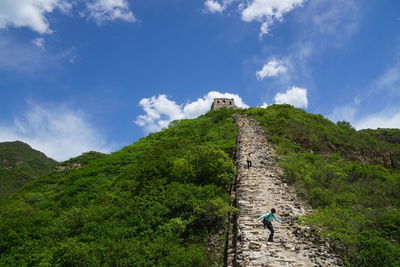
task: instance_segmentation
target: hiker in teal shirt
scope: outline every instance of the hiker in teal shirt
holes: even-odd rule
[[[273,220],[275,220],[280,223],[282,222],[274,215],[276,212],[277,211],[273,208],[272,208],[270,213],[267,213],[261,216],[257,219],[257,221],[261,221],[262,220],[264,228],[264,229],[266,228],[271,231],[268,239],[268,242],[273,242],[274,231],[272,223]]]

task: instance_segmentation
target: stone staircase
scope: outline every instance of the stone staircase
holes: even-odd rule
[[[243,115],[234,115],[239,131],[238,144],[236,162],[238,172],[236,182],[236,187],[233,193],[239,212],[234,219],[233,230],[230,238],[227,259],[227,266],[339,266],[343,265],[339,257],[333,253],[328,243],[315,234],[316,229],[297,225],[297,217],[305,215],[308,210],[298,201],[294,189],[283,182],[283,172],[277,164],[274,149],[267,141],[264,132],[257,122]],[[276,215],[283,223],[273,222],[275,234],[273,243],[267,242],[269,231],[263,228],[262,222],[256,221],[259,216],[270,211],[271,207],[277,210]],[[252,152],[253,166],[248,170],[245,155]]]

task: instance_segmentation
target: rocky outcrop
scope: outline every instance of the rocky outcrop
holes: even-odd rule
[[[385,167],[385,168],[400,169],[400,152],[397,153],[381,151],[374,151],[362,149],[354,148],[348,156],[347,154],[347,158],[351,160],[357,161],[364,164],[379,164]]]
[[[236,162],[237,166],[237,176],[235,189],[233,195],[239,212],[234,219],[232,232],[228,244],[227,266],[343,266],[340,258],[333,253],[328,243],[316,234],[316,229],[300,226],[297,222],[298,217],[306,214],[309,210],[297,199],[294,189],[282,181],[283,171],[277,166],[274,149],[267,141],[261,127],[253,120],[245,116],[235,115],[235,119],[239,127],[239,132]],[[282,225],[274,222],[275,234],[275,242],[271,243],[267,241],[269,233],[257,219],[261,215],[267,212],[272,208],[276,208],[276,216],[282,220]],[[245,155],[252,152],[253,158],[253,166],[247,169]]]
[[[57,171],[61,171],[77,169],[81,168],[82,164],[81,163],[73,162],[75,163],[70,163],[62,165],[58,165],[56,168]]]
[[[305,152],[316,153],[328,156],[332,153],[339,153],[348,160],[355,161],[359,162],[363,164],[379,164],[386,168],[393,169],[400,169],[400,152],[397,148],[397,151],[393,149],[393,151],[377,150],[373,150],[369,149],[350,146],[336,146],[328,141],[323,143],[323,147],[326,149],[322,152],[318,149],[314,149],[312,141],[310,139],[302,137],[303,138],[294,138],[292,141],[302,147],[302,151]]]

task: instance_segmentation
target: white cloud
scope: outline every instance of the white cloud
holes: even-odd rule
[[[0,34],[0,70],[15,70],[19,72],[25,72],[29,73],[35,71],[39,69],[46,68],[46,65],[53,60],[41,50],[38,49],[32,45],[27,45],[21,44],[17,41],[10,37],[5,34]]]
[[[381,93],[385,91],[390,93],[393,95],[400,95],[400,59],[396,59],[396,64],[388,68],[377,80],[373,82],[371,86],[372,88],[371,93]]]
[[[200,98],[195,101],[185,104],[183,108],[183,111],[185,118],[195,118],[209,111],[214,98],[229,98],[229,99],[233,98],[236,106],[237,106],[241,108],[246,108],[248,107],[243,101],[239,95],[230,93],[222,93],[215,91],[210,91],[209,93],[201,98]]]
[[[263,102],[263,104],[259,107],[264,108],[266,108],[270,105],[265,102]]]
[[[237,0],[218,0],[220,1],[214,0],[206,0],[205,4],[204,2],[205,8],[204,12],[207,13],[221,13],[225,10],[226,10],[228,6],[232,4],[232,3]]]
[[[284,93],[278,93],[276,94],[274,99],[276,104],[290,104],[296,107],[301,108],[307,108],[308,104],[307,93],[307,89],[293,86]]]
[[[242,12],[242,19],[247,22],[250,22],[254,20],[262,21],[263,20],[270,20],[274,19],[281,20],[284,14],[290,11],[296,7],[301,5],[305,0],[253,0]]]
[[[157,97],[145,98],[140,101],[139,104],[144,110],[147,114],[138,116],[135,122],[138,125],[145,128],[147,132],[153,132],[158,131],[168,126],[171,121],[184,118],[184,116],[180,106],[174,101],[169,100],[166,95],[160,95]]]
[[[6,29],[10,27],[27,27],[40,34],[51,34],[52,32],[48,18],[49,14],[57,10],[64,14],[71,14],[73,7],[78,7],[81,5],[76,5],[74,1],[66,0],[0,0],[0,29]],[[100,24],[109,21],[121,20],[127,22],[135,22],[135,17],[133,13],[129,8],[129,4],[127,0],[91,0],[86,3],[86,10],[78,12],[83,16],[93,19],[96,23]]]
[[[385,107],[381,110],[373,113],[369,112],[360,113],[364,110],[370,110],[364,105],[360,105],[361,101],[359,97],[355,97],[352,103],[342,106],[334,108],[333,112],[329,115],[327,117],[334,122],[341,121],[345,121],[349,122],[358,130],[362,129],[393,128],[400,128],[400,108],[397,106]]]
[[[62,58],[68,60],[69,63],[74,64],[78,56],[78,55],[76,47],[70,47],[70,48],[63,51],[61,55]]]
[[[277,54],[272,56],[270,54],[271,49],[266,50],[271,58],[278,58],[285,63],[287,67],[287,71],[284,77],[280,77],[281,86],[287,86],[299,82],[307,85],[307,87],[314,87],[314,78],[315,60],[319,59],[332,49],[341,49],[346,45],[358,28],[360,21],[360,10],[362,10],[360,1],[350,0],[319,0],[315,1],[304,1],[300,12],[293,13],[293,19],[296,25],[293,34],[293,41],[288,45],[284,55]]]
[[[269,20],[270,21],[266,21],[261,24],[260,29],[259,38],[262,39],[263,35],[265,35],[269,33],[269,28],[273,23],[273,21]]]
[[[267,62],[260,71],[257,71],[256,75],[259,80],[263,80],[266,77],[271,77],[276,76],[287,71],[287,69],[285,65],[282,62],[274,60],[270,60],[272,61]]]
[[[142,99],[139,104],[147,114],[138,116],[134,123],[144,128],[146,132],[153,132],[158,131],[168,126],[171,121],[179,119],[194,118],[209,111],[214,98],[233,98],[237,107],[247,108],[248,106],[244,103],[239,95],[228,93],[221,93],[216,91],[212,91],[195,101],[180,105],[179,105],[174,101],[169,100],[166,95],[160,95],[156,97],[146,98]]]
[[[85,115],[80,112],[65,107],[49,108],[45,108],[38,105],[32,104],[30,109],[22,116],[15,118],[12,124],[0,123],[0,141],[10,141],[19,140],[27,143],[34,148],[57,160],[62,161],[88,151],[93,150],[107,153],[111,151],[111,147],[107,145],[104,137],[92,126],[85,119]]]
[[[368,115],[354,122],[354,127],[358,130],[371,128],[369,129],[386,128],[400,128],[400,110],[395,111],[391,110],[385,110],[385,111],[373,114]]]
[[[44,38],[36,38],[32,40],[32,43],[43,50],[45,50],[44,42],[45,42]]]
[[[334,107],[333,111],[327,116],[331,121],[336,122],[341,121],[354,122],[356,117],[359,112],[359,108],[361,103],[361,99],[357,96],[353,98],[353,102],[346,105]]]
[[[360,4],[353,0],[337,0],[333,1],[329,0],[321,0],[317,1],[310,1],[308,8],[304,12],[302,19],[307,24],[307,28],[303,30],[309,34],[328,35],[334,36],[339,34],[342,36],[335,36],[340,38],[349,37],[358,27]]]
[[[205,3],[205,7],[207,12],[214,13],[220,13],[226,9],[226,6],[223,5],[216,1],[211,0],[207,0]]]
[[[53,71],[60,67],[61,63],[68,61],[72,64],[77,56],[76,48],[73,47],[57,53],[48,53],[42,49],[37,49],[34,44],[30,43],[26,44],[20,42],[4,31],[0,31],[0,71],[5,71],[7,72],[14,71],[18,73],[22,73],[32,75],[37,75],[44,71],[52,70]]]
[[[260,31],[260,36],[261,38],[264,34],[268,34],[273,23],[277,21],[282,21],[285,14],[302,5],[306,0],[226,0],[222,1],[212,0],[205,0],[205,11],[211,13],[221,13],[227,9],[230,5],[236,2],[237,4],[237,10],[240,12],[242,20],[246,22],[257,21],[261,22]]]
[[[2,0],[0,3],[0,28],[17,27],[27,27],[41,34],[48,34],[52,32],[50,28],[49,23],[46,17],[47,14],[53,12],[57,8],[66,13],[72,6],[63,0]]]
[[[284,14],[289,12],[303,4],[304,0],[254,0],[243,9],[241,15],[243,21],[248,22],[254,21],[258,21],[262,22],[261,27],[261,35],[269,33],[269,29],[272,24],[276,21],[282,21]]]
[[[129,3],[125,0],[94,0],[86,4],[86,8],[87,8],[86,12],[81,13],[92,19],[97,23],[101,24],[107,21],[111,21],[120,20],[127,22],[133,22],[136,20],[134,14],[129,8]]]
[[[358,89],[362,92],[354,98],[353,101],[345,105],[334,108],[332,112],[327,116],[333,121],[337,121],[344,120],[350,122],[357,129],[374,128],[400,128],[400,110],[399,106],[400,96],[400,59],[399,55],[400,50],[394,53],[394,62],[388,67],[375,79],[367,86],[363,86],[362,89]]]
[[[331,114],[327,116],[330,120],[334,122],[341,121],[353,122],[358,110],[357,109],[354,105],[347,105],[349,106],[345,106],[335,107]]]

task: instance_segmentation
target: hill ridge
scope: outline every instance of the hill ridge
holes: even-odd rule
[[[0,199],[4,198],[14,193],[24,185],[35,179],[40,177],[54,169],[57,164],[56,161],[48,157],[42,152],[32,148],[29,144],[19,141],[14,141],[10,142],[0,142]]]

